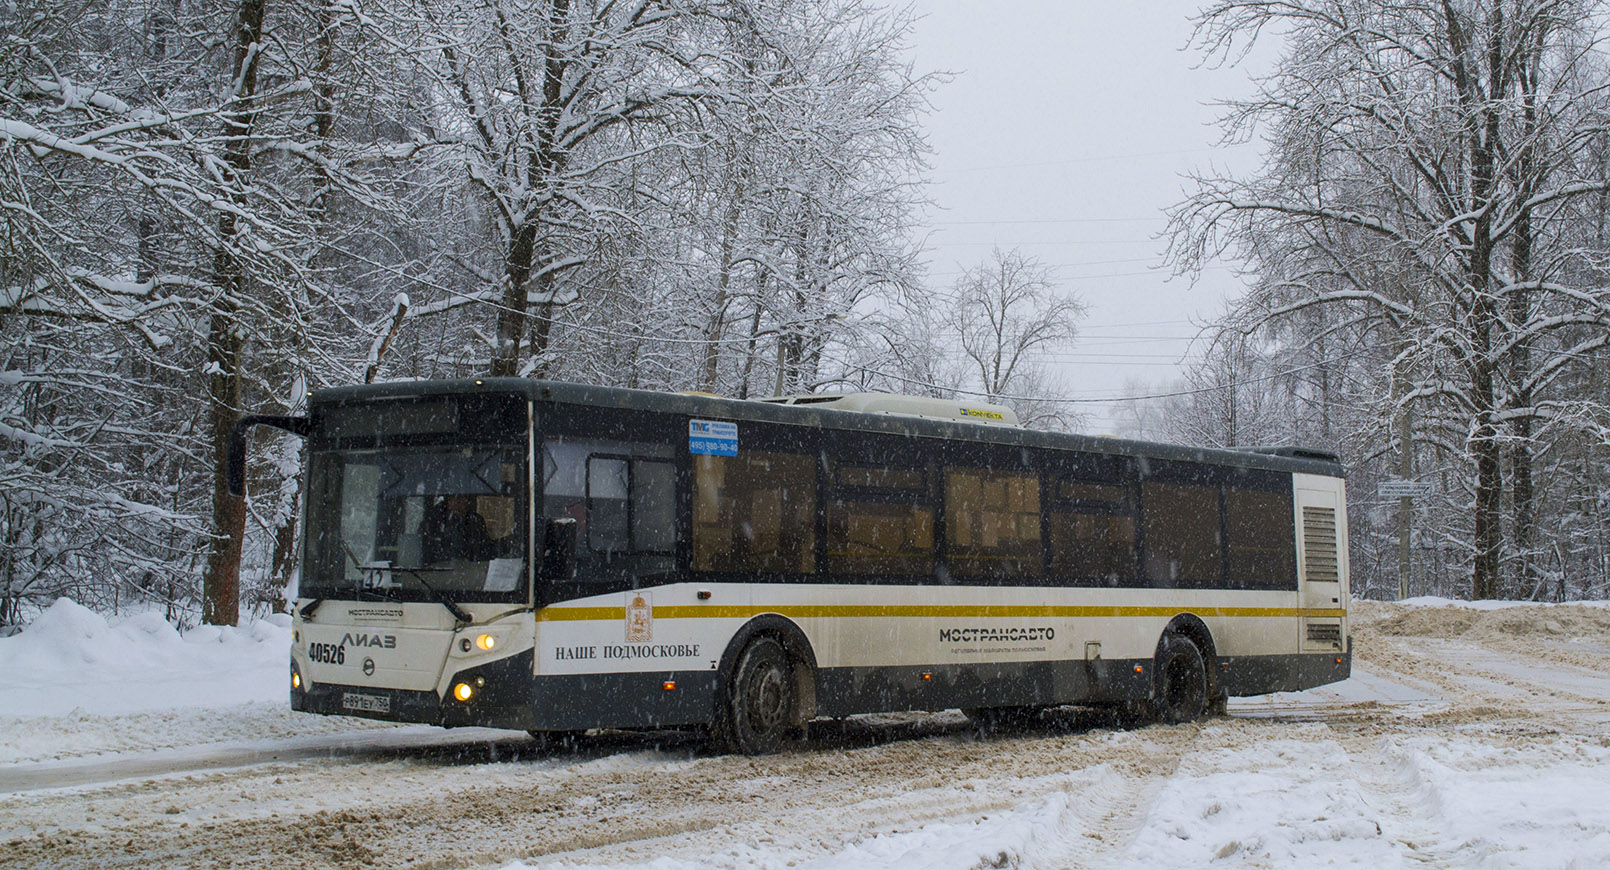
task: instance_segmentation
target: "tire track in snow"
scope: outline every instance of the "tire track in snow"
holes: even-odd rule
[[[325,764],[307,762],[25,797],[32,817],[55,820],[37,836],[9,836],[0,866],[107,866],[155,864],[245,866],[278,863],[289,851],[324,866],[469,866],[517,859],[593,855],[592,860],[634,860],[649,854],[702,856],[713,843],[735,843],[807,857],[831,853],[878,836],[908,832],[931,822],[965,820],[1022,806],[1055,794],[1098,794],[1083,787],[1111,770],[1104,783],[1132,783],[1078,803],[1072,815],[1093,832],[1092,854],[1140,822],[1147,785],[1170,771],[1197,735],[1197,725],[1125,734],[1103,731],[1059,735],[1029,734],[980,741],[964,735],[908,740],[838,751],[826,747],[762,758],[688,758],[641,752],[595,759],[440,766],[407,761]],[[58,814],[64,803],[84,806],[82,818]]]
[[[881,845],[918,848],[927,834],[977,831],[983,839],[958,841],[981,864],[1015,860],[1021,868],[1134,864],[1138,836],[1155,846],[1159,796],[1197,795],[1213,776],[1249,763],[1268,741],[1332,740],[1346,749],[1333,774],[1393,818],[1405,855],[1443,867],[1478,858],[1480,846],[1451,841],[1427,801],[1401,791],[1422,788],[1393,747],[1424,746],[1448,733],[1548,756],[1559,740],[1552,728],[1603,733],[1598,705],[1583,702],[1602,670],[1539,667],[1509,650],[1510,641],[1481,642],[1494,659],[1450,662],[1435,638],[1396,634],[1371,637],[1358,651],[1369,672],[1424,687],[1447,706],[1307,698],[1201,725],[1114,733],[1094,714],[1054,715],[1047,726],[979,740],[955,714],[884,717],[825,725],[805,749],[764,758],[701,757],[685,742],[661,752],[646,738],[593,738],[578,753],[550,756],[473,745],[347,754],[7,796],[0,814],[0,867],[95,867],[144,866],[466,867],[526,860],[539,865],[567,862],[643,863],[659,856],[732,867],[794,862],[828,868],[832,857]],[[1285,772],[1307,788],[1329,770],[1300,758]],[[1025,840],[1007,830],[1014,816],[1046,823]]]

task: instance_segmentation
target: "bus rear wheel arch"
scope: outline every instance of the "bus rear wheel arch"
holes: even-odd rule
[[[1157,683],[1155,705],[1158,719],[1167,724],[1180,724],[1201,718],[1208,711],[1210,694],[1208,671],[1203,653],[1196,643],[1180,634],[1167,633],[1161,641],[1155,665]]]
[[[1213,636],[1205,623],[1194,614],[1182,613],[1172,619],[1159,642],[1155,664],[1161,665],[1164,644],[1171,635],[1181,637],[1195,645],[1201,657],[1205,671],[1207,699],[1204,715],[1221,715],[1225,713],[1228,697],[1220,678],[1220,662]]]
[[[1152,723],[1179,724],[1222,713],[1225,707],[1226,698],[1216,679],[1216,656],[1211,636],[1201,621],[1186,614],[1173,620],[1160,637],[1152,663],[1152,684],[1150,697],[1119,703],[1116,710],[1120,726],[1126,728],[1143,727]]]

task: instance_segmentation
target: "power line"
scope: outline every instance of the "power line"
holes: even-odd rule
[[[1162,267],[1156,269],[1119,273],[1107,273],[1091,275],[1083,275],[1063,276],[1063,280],[1080,281],[1119,277],[1144,276],[1156,276]],[[1051,269],[1079,268],[1083,266],[1098,264],[1093,262],[1084,264],[1075,263],[1059,264],[1047,264]],[[953,272],[938,272],[928,273],[927,277],[940,278],[957,277],[965,273],[958,271]],[[1218,270],[1236,268],[1229,265],[1219,264],[1202,266],[1198,271]],[[1153,258],[1140,258],[1136,261],[1143,262]]]
[[[1145,343],[1186,342],[1196,339],[1196,335],[1116,335],[1108,334],[1084,335],[1084,327],[1080,326],[1079,348],[1087,348],[1119,346],[1128,344]]]
[[[989,399],[993,401],[1021,401],[1066,404],[1106,404],[1167,398],[1199,394],[1235,388],[1239,386],[1272,380],[1346,359],[1349,357],[1335,357],[1277,372],[1269,375],[1241,380],[1229,384],[1140,396],[1122,396],[1102,398],[1066,398],[1062,397],[995,395],[985,392],[949,387],[860,366],[860,371],[885,377],[915,386]]]
[[[1047,267],[1052,269],[1075,268],[1080,268],[1098,265],[1156,262],[1157,257],[1135,257],[1133,258],[1120,258],[1095,261],[1087,261],[1079,263],[1053,264]],[[963,274],[968,271],[977,271],[977,269],[963,271],[956,274]]]
[[[1182,324],[1193,324],[1193,321],[1189,319],[1174,319],[1168,320],[1117,323],[1092,326],[1081,326],[1082,329],[1127,327],[1138,326],[1152,326]]]
[[[1003,225],[1075,224],[1090,223],[1134,223],[1141,222],[1150,223],[1160,219],[1156,217],[1150,218],[1063,218],[1041,219],[968,220],[948,221],[927,221],[929,225],[940,226]]]
[[[1223,146],[1125,154],[1100,155],[1027,163],[990,165],[942,170],[938,174],[948,171],[956,173],[1042,167],[1116,161],[1223,151],[1229,148],[1243,147],[1255,143],[1245,142]]]
[[[1114,245],[1134,245],[1138,244],[1155,245],[1157,240],[1149,238],[1145,239],[1109,240],[1060,240],[1038,241],[934,241],[926,243],[928,248],[973,246],[990,246],[1004,248],[1015,248],[1032,246]]]

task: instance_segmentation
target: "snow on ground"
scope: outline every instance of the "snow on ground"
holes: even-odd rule
[[[66,599],[60,599],[18,635],[0,640],[0,666],[11,678],[5,689],[5,710],[16,715],[62,716],[78,709],[111,715],[202,706],[221,707],[285,696],[290,629],[289,615],[278,615],[238,627],[199,626],[181,635],[157,612],[146,612],[110,623],[106,618]]]
[[[349,731],[364,725],[356,720],[323,720],[292,713],[286,706],[290,617],[281,615],[235,627],[201,626],[181,635],[155,611],[113,621],[62,598],[18,635],[0,639],[0,672],[8,676],[0,695],[0,762],[27,762],[139,750],[170,749],[220,741],[300,736],[312,732]]]
[[[956,713],[869,717],[821,726],[803,748],[758,759],[714,756],[677,736],[596,735],[574,751],[540,751],[521,734],[480,729],[452,731],[289,713],[284,702],[288,626],[281,620],[178,634],[150,613],[110,622],[69,602],[58,603],[19,636],[0,639],[0,665],[9,676],[0,701],[0,866],[192,865],[342,867],[393,866],[680,870],[688,868],[1289,867],[1610,867],[1610,606],[1483,605],[1419,599],[1395,605],[1361,603],[1355,610],[1355,677],[1307,692],[1234,700],[1230,716],[1185,726],[1118,731],[1102,715],[1070,710],[1022,732],[979,736]]]

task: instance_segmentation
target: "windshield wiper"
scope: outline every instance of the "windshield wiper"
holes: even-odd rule
[[[473,623],[473,617],[465,611],[450,597],[424,579],[422,572],[433,570],[442,571],[446,569],[412,568],[393,566],[388,570],[407,572],[412,575],[420,584],[460,622],[467,624]]]
[[[356,588],[356,592],[360,599],[366,594],[378,600],[395,601],[402,601],[401,597],[381,586],[367,586],[359,584]]]

